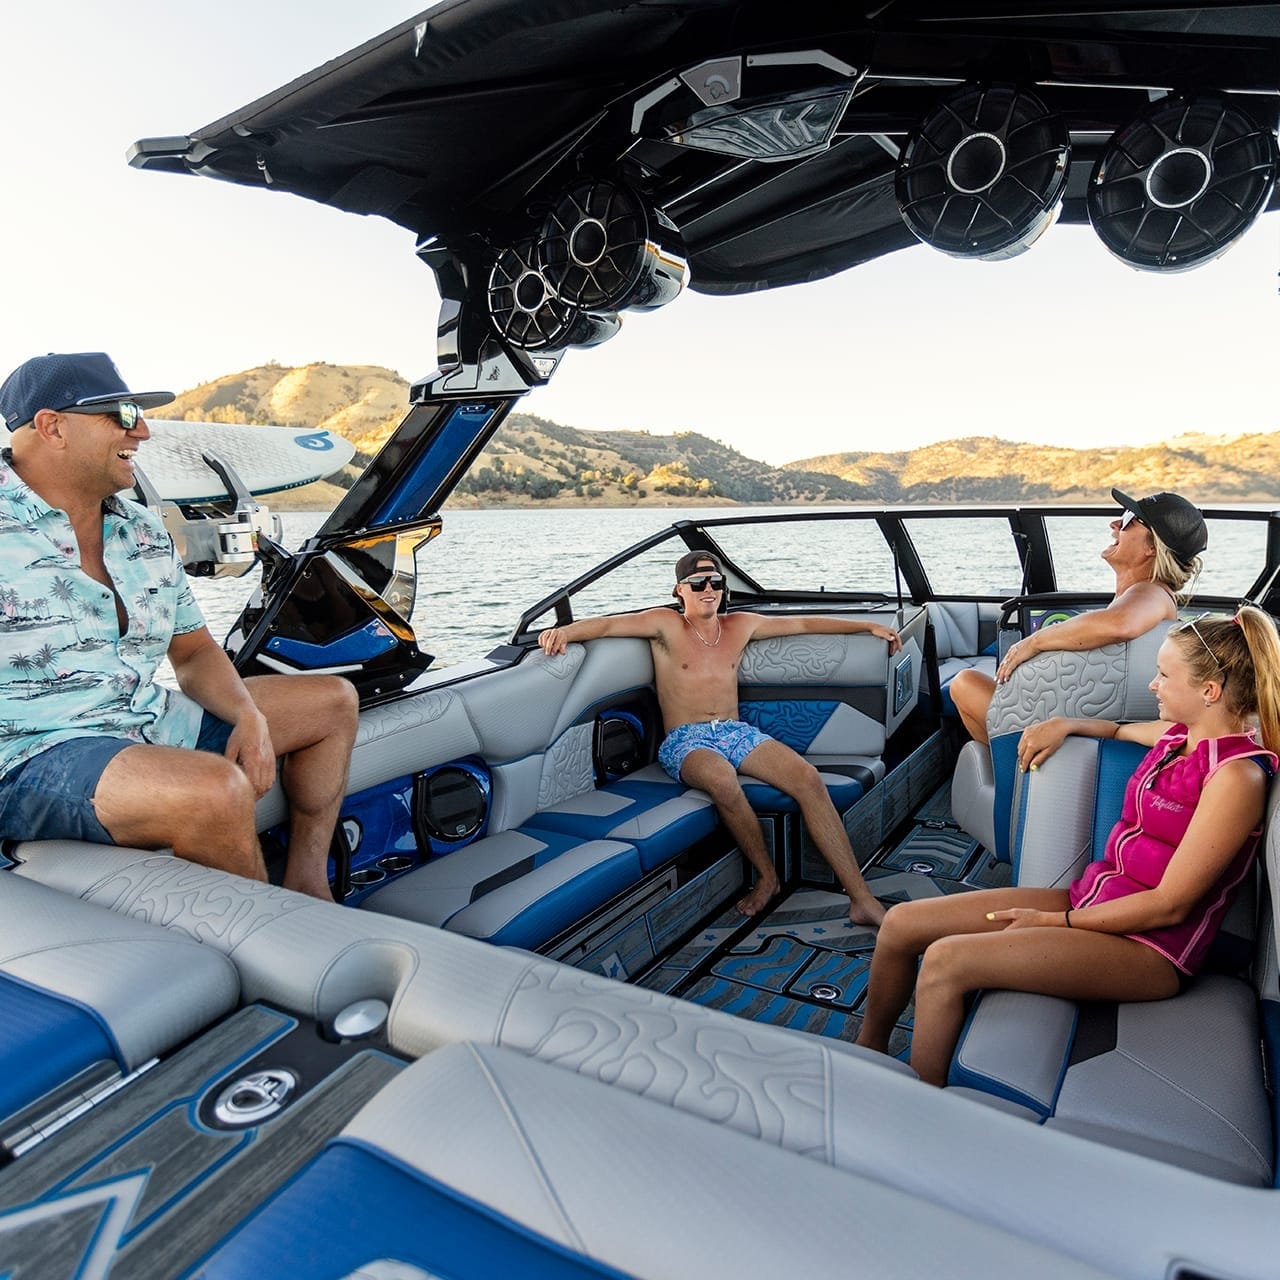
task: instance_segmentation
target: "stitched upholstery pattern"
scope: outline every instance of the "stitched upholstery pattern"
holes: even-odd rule
[[[592,725],[583,723],[565,732],[549,747],[544,756],[537,803],[538,810],[545,809],[592,789],[594,785],[594,771],[592,753]]]

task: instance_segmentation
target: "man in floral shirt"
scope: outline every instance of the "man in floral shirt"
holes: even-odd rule
[[[255,827],[254,803],[274,783],[278,756],[292,810],[285,886],[328,899],[327,860],[356,730],[357,698],[349,681],[327,676],[263,676],[243,680],[206,626],[160,515],[118,495],[134,486],[134,454],[150,435],[143,411],[173,400],[169,392],[133,393],[104,353],[51,354],[26,361],[0,387],[0,405],[12,446],[0,451],[0,542],[5,570],[0,592],[0,837],[80,839],[145,848],[171,848],[181,857],[257,879],[266,875]],[[156,668],[168,656],[181,692],[155,683]]]

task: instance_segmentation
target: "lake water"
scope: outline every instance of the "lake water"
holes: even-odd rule
[[[482,656],[509,638],[524,609],[609,556],[677,520],[775,514],[788,508],[594,508],[446,510],[442,535],[420,550],[418,592],[412,620],[420,645],[435,656],[437,668]],[[812,590],[861,588],[894,594],[896,577],[886,545],[872,521],[830,521],[722,527],[714,532],[725,551],[767,587],[787,585]],[[1005,519],[976,517],[940,522],[923,517],[906,522],[935,588],[945,594],[1018,594],[1021,575]],[[608,577],[608,587],[589,588],[574,600],[576,617],[660,603],[671,597],[671,564],[684,546],[668,541]],[[1234,597],[1244,595],[1263,560],[1265,524],[1210,521],[1210,550],[1199,590]],[[1114,580],[1098,553],[1110,542],[1105,517],[1050,517],[1049,523],[1060,584],[1081,590],[1109,591]],[[224,638],[257,584],[260,574],[256,568],[241,578],[191,580],[214,636]],[[321,525],[323,514],[290,512],[282,516],[285,546],[296,548]]]

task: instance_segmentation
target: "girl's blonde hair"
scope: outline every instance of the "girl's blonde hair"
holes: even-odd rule
[[[1174,625],[1169,636],[1178,646],[1195,682],[1220,681],[1227,709],[1240,719],[1257,719],[1262,745],[1280,755],[1280,640],[1275,621],[1264,610],[1245,605],[1233,617],[1205,617]]]

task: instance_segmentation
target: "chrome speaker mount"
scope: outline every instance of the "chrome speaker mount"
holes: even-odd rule
[[[1087,207],[1092,227],[1111,253],[1134,268],[1164,272],[1186,271],[1217,258],[1241,236],[1266,207],[1277,177],[1278,152],[1274,129],[1261,126],[1237,103],[1221,94],[1171,95],[1158,99],[1113,135],[1095,166],[1087,189]]]
[[[1067,183],[1071,143],[1064,123],[1029,90],[1010,84],[968,82],[947,94],[907,137],[896,173],[895,184],[900,210],[908,226],[921,241],[952,256],[994,261],[1023,253],[1053,222]]]

